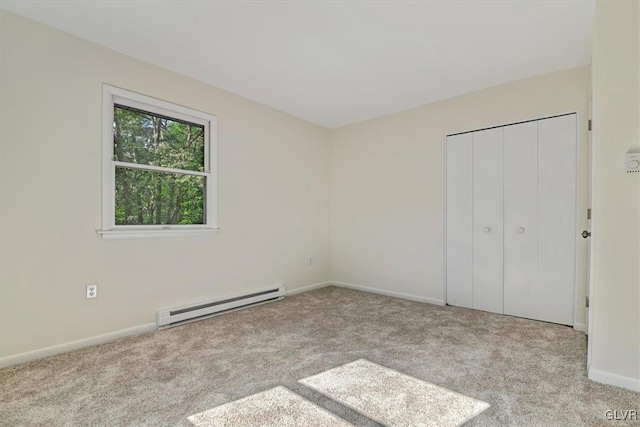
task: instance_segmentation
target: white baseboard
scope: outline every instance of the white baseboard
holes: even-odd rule
[[[588,378],[594,381],[627,389],[638,392],[640,392],[640,378],[636,378],[623,376],[607,372],[597,370],[593,369],[588,369]]]
[[[436,299],[403,293],[392,291],[376,288],[353,284],[344,282],[332,281],[328,284],[331,284],[340,287],[356,290],[377,294],[393,297],[409,300],[444,306],[444,300]]]
[[[325,287],[331,284],[333,282],[325,281],[327,282],[322,282],[304,286],[297,288],[289,290],[290,289],[286,289],[285,294],[286,296],[290,296],[309,291]]]
[[[130,336],[137,335],[148,332],[155,331],[157,327],[156,322],[104,334],[79,340],[53,346],[19,354],[0,358],[0,368],[2,368],[43,358],[107,342],[120,338]]]
[[[578,331],[582,332],[586,332],[586,324],[582,323],[574,323],[573,328]]]

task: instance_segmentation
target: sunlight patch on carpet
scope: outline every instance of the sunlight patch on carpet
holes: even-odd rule
[[[489,404],[376,364],[362,359],[301,380],[299,382],[372,419],[391,427],[412,426],[459,426],[479,414],[490,406]]]
[[[229,426],[238,427],[270,426],[289,427],[307,426],[312,427],[353,427],[353,425],[307,400],[295,393],[283,387],[277,387],[211,409],[188,417],[189,421],[198,427],[225,427]]]

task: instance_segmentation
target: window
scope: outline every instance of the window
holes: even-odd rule
[[[103,212],[102,229],[98,232],[106,238],[160,237],[178,235],[198,234],[217,231],[216,122],[216,117],[211,115],[109,86],[103,85]]]

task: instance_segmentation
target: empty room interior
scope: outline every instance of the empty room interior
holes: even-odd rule
[[[318,1],[4,0],[0,2],[0,191],[0,426],[565,426],[638,425],[640,421],[640,4],[639,0]]]

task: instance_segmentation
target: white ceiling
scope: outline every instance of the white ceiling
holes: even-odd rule
[[[530,1],[267,1],[89,1],[21,1],[3,0],[1,7],[127,54],[203,81],[329,128],[334,128],[507,82],[590,63],[594,2],[590,0]]]

